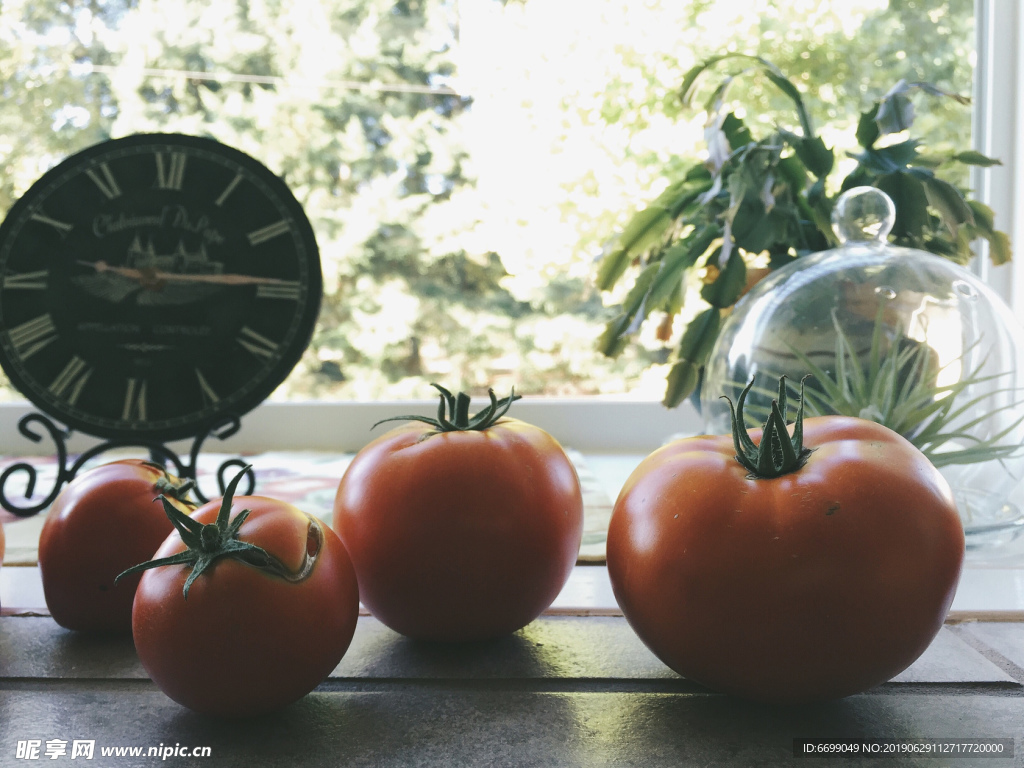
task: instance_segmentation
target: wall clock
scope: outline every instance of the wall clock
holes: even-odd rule
[[[242,415],[260,403],[287,377],[308,345],[318,314],[323,289],[318,251],[311,225],[285,183],[250,155],[212,140],[178,134],[138,134],[97,144],[66,159],[41,177],[16,203],[0,227],[0,363],[15,387],[40,409],[69,427],[105,438],[166,441],[197,435],[226,414]]]

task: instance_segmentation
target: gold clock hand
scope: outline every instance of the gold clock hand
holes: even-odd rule
[[[95,262],[80,261],[76,262],[93,268],[99,273],[110,272],[143,282],[150,283],[166,281],[171,282],[197,282],[230,285],[288,285],[289,281],[281,279],[239,274],[205,274],[173,273],[156,270],[142,270],[111,265],[102,260]]]
[[[96,262],[91,262],[83,260],[76,260],[77,264],[95,269],[99,273],[110,272],[141,281],[144,277],[143,271],[131,268],[108,265],[105,261],[101,260]]]

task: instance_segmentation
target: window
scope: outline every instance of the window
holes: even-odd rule
[[[487,387],[569,397],[600,395],[655,402],[662,396],[668,348],[652,337],[611,362],[593,350],[609,311],[592,282],[595,259],[630,215],[701,151],[702,116],[680,108],[676,94],[682,75],[694,62],[725,49],[754,52],[772,59],[802,87],[826,141],[842,145],[860,110],[899,79],[924,80],[965,95],[975,81],[973,131],[979,148],[1004,160],[1004,167],[979,173],[971,182],[997,210],[997,226],[1009,229],[1016,196],[1017,44],[1022,13],[1009,0],[874,0],[690,0],[324,0],[271,3],[186,0],[96,0],[81,4],[39,0],[4,4],[0,13],[0,59],[5,107],[0,116],[0,212],[61,157],[104,138],[137,132],[171,131],[209,135],[256,156],[287,180],[315,225],[322,255],[326,292],[320,326],[307,355],[274,400],[357,401],[427,397],[431,379],[480,392]],[[971,110],[939,100],[918,102],[918,131],[939,145],[965,147],[973,127]],[[752,78],[743,82],[751,119],[793,122],[791,111],[765,81]],[[994,270],[990,277],[1011,300],[1024,295],[1024,269]],[[1015,227],[1013,242],[1024,242],[1024,228]]]

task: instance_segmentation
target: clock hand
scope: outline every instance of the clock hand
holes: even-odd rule
[[[287,285],[289,281],[281,279],[239,274],[204,274],[174,273],[155,270],[145,270],[109,265],[104,261],[90,262],[79,260],[77,263],[94,268],[98,273],[111,272],[142,282],[151,283],[164,281],[171,282],[196,282],[229,285]]]

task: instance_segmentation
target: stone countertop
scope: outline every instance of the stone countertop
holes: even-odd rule
[[[386,766],[776,766],[797,762],[792,747],[797,738],[954,739],[1013,739],[1014,757],[987,759],[909,758],[814,759],[814,765],[943,765],[1024,766],[1024,622],[964,622],[947,624],[925,654],[898,678],[871,691],[839,701],[800,707],[769,707],[736,700],[708,691],[662,666],[619,616],[546,615],[514,635],[492,642],[450,646],[409,641],[365,615],[360,618],[352,646],[332,675],[313,693],[279,713],[240,723],[201,717],[172,702],[155,687],[137,661],[130,637],[90,637],[63,630],[47,617],[7,616],[0,618],[0,766],[29,765],[35,761],[17,758],[18,741],[38,740],[47,765],[65,764],[75,739],[94,741],[93,765]],[[103,756],[103,747],[176,748],[209,747],[211,757]],[[46,741],[66,741],[69,753],[51,761],[45,756]]]

